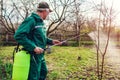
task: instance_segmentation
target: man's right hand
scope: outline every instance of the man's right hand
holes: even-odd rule
[[[34,50],[34,51],[36,54],[40,54],[43,53],[44,49],[40,48],[41,47],[36,47]]]

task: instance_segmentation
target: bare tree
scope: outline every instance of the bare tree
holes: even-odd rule
[[[5,28],[7,32],[14,34],[17,27],[18,27],[19,23],[21,23],[30,13],[33,9],[33,8],[35,5],[35,1],[31,0],[30,1],[28,0],[22,1],[24,0],[14,1],[12,0],[8,1],[8,3],[4,0],[2,5],[2,2],[1,5],[2,7],[1,11],[1,15],[0,24]]]
[[[73,29],[74,29],[76,33],[74,34],[76,35],[80,35],[80,32],[81,28],[85,21],[84,17],[81,12],[80,7],[83,2],[82,1],[82,0],[81,1],[73,0],[58,0],[60,1],[53,0],[49,0],[50,7],[52,7],[53,11],[53,12],[49,18],[49,23],[48,27],[49,26],[47,31],[47,35],[51,34],[53,32],[59,28],[63,22],[67,21],[74,25]],[[9,3],[9,4],[4,1],[3,1],[4,3],[2,11],[3,14],[1,15],[2,19],[0,19],[0,24],[5,28],[7,32],[14,34],[16,29],[17,29],[18,26],[30,13],[35,10],[35,7],[38,3],[36,1],[32,0],[10,0]],[[77,40],[78,44],[80,42],[78,42],[80,38],[78,38]]]
[[[97,67],[98,79],[101,80],[103,79],[104,70],[105,60],[105,55],[106,55],[109,42],[110,38],[110,34],[112,23],[114,19],[115,15],[114,17],[113,10],[113,4],[109,9],[106,5],[105,2],[101,0],[101,4],[97,6],[98,5],[94,4],[97,10],[98,11],[99,11],[98,23],[97,30],[97,43],[96,47],[97,51]],[[102,29],[101,27],[105,28],[104,29],[107,28],[106,34],[107,36],[107,40],[106,40],[104,49],[100,49],[102,48],[99,46],[101,46],[100,41],[101,43],[100,39],[100,35],[102,31],[101,29]],[[100,58],[100,54],[101,56],[101,61]]]
[[[0,8],[1,6],[0,11],[1,11],[0,14],[0,18],[2,18],[1,14],[2,16],[3,4],[3,0],[1,0],[0,3]]]
[[[73,25],[73,30],[76,32],[74,34],[76,35],[74,36],[81,35],[81,31],[82,27],[84,24],[86,20],[85,21],[85,16],[83,15],[85,10],[82,9],[82,7],[84,4],[82,3],[85,3],[81,0],[77,1],[79,0],[73,0],[73,1],[70,5],[68,10],[69,14],[67,20],[67,21],[71,22],[74,26]],[[76,38],[76,44],[77,42],[80,46],[79,42],[80,44],[80,36]]]
[[[91,18],[90,19],[88,18],[86,22],[86,24],[90,32],[98,30],[96,29],[97,23],[97,19]]]
[[[37,1],[31,0],[21,0],[17,1],[11,0],[9,2],[10,4],[4,2],[4,6],[2,10],[2,13],[4,14],[1,15],[2,19],[0,19],[0,24],[5,27],[5,29],[9,32],[14,34],[15,30],[19,24],[20,23],[33,11],[35,10],[35,6],[38,4]],[[53,13],[51,17],[50,18],[50,22],[47,33],[48,34],[52,33],[52,32],[58,28],[60,24],[64,21],[68,14],[67,15],[67,10],[68,6],[73,2],[70,0],[63,0],[65,1],[61,0],[57,1],[53,0],[50,0],[50,2],[54,12]],[[11,8],[8,8],[9,7]]]
[[[69,6],[72,2],[71,0],[63,0],[65,1],[61,0],[58,1],[54,0],[48,0],[51,2],[54,13],[52,15],[50,19],[50,23],[47,31],[47,35],[48,35],[54,31],[59,27],[60,27],[60,24],[62,24],[66,18],[68,14],[67,11],[67,10]]]

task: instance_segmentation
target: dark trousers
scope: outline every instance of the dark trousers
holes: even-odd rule
[[[45,79],[47,75],[48,69],[47,71],[46,62],[44,58],[44,55],[31,55],[30,68],[29,73],[28,80],[45,80]]]

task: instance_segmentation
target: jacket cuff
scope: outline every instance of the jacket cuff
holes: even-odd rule
[[[49,38],[47,38],[47,44],[49,45],[53,45],[53,40]]]

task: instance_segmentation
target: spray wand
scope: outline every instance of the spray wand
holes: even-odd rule
[[[61,44],[62,44],[68,41],[76,38],[80,36],[81,35],[77,35],[77,36],[67,39],[61,42]],[[52,47],[59,45],[60,43],[56,44],[53,44],[55,45],[49,46],[50,47],[43,49],[45,50],[50,49]]]

